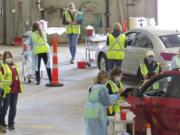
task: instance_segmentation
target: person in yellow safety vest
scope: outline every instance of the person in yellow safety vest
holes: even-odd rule
[[[2,110],[3,106],[3,102],[5,94],[4,88],[5,82],[4,81],[4,77],[0,69],[0,113]],[[0,133],[6,133],[6,129],[2,126],[0,124]],[[0,54],[0,68],[1,70],[1,65],[3,62],[2,54]]]
[[[173,70],[180,70],[180,48],[178,54],[178,55],[175,56],[172,61],[171,68]]]
[[[115,113],[119,113],[120,111],[120,103],[124,101],[126,99],[122,96],[121,95],[123,92],[123,86],[121,82],[122,77],[122,73],[120,69],[118,68],[116,68],[112,70],[110,78],[111,78],[108,82],[106,86],[108,88],[109,92],[110,95],[115,94],[119,94],[120,98],[119,99],[114,106],[110,106],[108,110],[108,115],[114,115]]]
[[[155,60],[155,55],[153,51],[147,51],[146,56],[144,59],[144,62],[140,64],[138,70],[137,75],[140,81],[140,85],[141,84],[146,80],[149,79],[153,76],[161,72],[161,67],[159,63]]]
[[[108,94],[108,90],[106,86],[106,84],[108,80],[108,73],[105,71],[100,71],[97,76],[95,82],[95,84],[90,88],[88,98],[84,108],[85,127],[86,135],[107,135],[108,119],[107,115],[106,108],[107,107],[114,104],[119,97],[119,95],[118,94],[110,95]]]
[[[76,52],[76,47],[80,33],[81,33],[80,25],[76,19],[76,17],[80,12],[75,9],[75,7],[74,3],[70,2],[68,5],[68,8],[64,13],[66,24],[66,32],[69,46],[70,54],[71,52],[71,57],[72,57],[70,61],[72,65],[74,63]]]
[[[108,51],[107,52],[108,65],[108,69],[109,73],[111,72],[113,68],[117,67],[121,67],[122,61],[123,61],[125,57],[125,54],[124,49],[125,51],[126,38],[125,34],[122,33],[122,28],[120,24],[119,23],[115,23],[113,27],[113,32],[108,35],[107,40]]]
[[[8,108],[10,107],[9,112],[8,126],[9,130],[13,130],[15,122],[14,122],[16,114],[16,108],[18,100],[18,95],[20,92],[21,94],[23,90],[22,85],[20,80],[20,76],[18,68],[18,65],[13,62],[13,58],[12,54],[8,51],[5,51],[3,54],[3,63],[1,69],[1,71],[4,77],[4,80],[6,83],[4,87],[5,93],[6,94],[5,98],[3,102],[3,108],[1,112],[0,110],[0,125],[4,127],[8,127],[7,126],[5,122],[5,118],[7,113]]]
[[[41,84],[40,83],[40,71],[41,63],[41,59],[43,59],[45,65],[49,80],[49,83],[51,83],[51,69],[50,65],[49,54],[48,54],[50,50],[49,45],[47,45],[47,38],[45,33],[41,31],[41,30],[38,23],[34,23],[32,27],[32,33],[30,37],[30,42],[27,44],[29,45],[33,48],[32,49],[34,60],[36,64],[35,65],[36,75],[37,85]]]

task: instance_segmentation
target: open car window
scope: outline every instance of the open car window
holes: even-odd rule
[[[171,97],[171,96],[170,94],[168,95],[166,94],[171,92],[168,91],[171,91],[170,85],[171,87],[174,76],[167,76],[162,78],[161,78],[153,83],[145,90],[143,94],[144,96],[157,97],[167,97],[167,96]]]
[[[133,43],[137,34],[136,32],[129,32],[131,33],[127,33],[126,36],[126,46],[132,46]]]
[[[133,46],[143,48],[151,48],[152,50],[153,46],[152,43],[149,37],[146,35],[142,33],[138,33],[138,35],[137,35],[134,43]]]

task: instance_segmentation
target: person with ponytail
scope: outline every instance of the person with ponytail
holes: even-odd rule
[[[37,85],[41,84],[40,83],[40,70],[41,64],[41,60],[42,58],[46,67],[47,72],[49,80],[49,84],[51,81],[51,72],[49,56],[48,54],[50,50],[49,46],[47,42],[47,38],[45,33],[41,31],[40,27],[38,23],[34,23],[32,27],[32,33],[29,39],[26,43],[27,44],[31,46],[32,48],[33,60],[31,61],[35,64],[32,64],[36,66],[33,67],[33,71],[36,71],[36,75]]]

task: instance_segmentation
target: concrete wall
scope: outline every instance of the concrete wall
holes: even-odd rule
[[[8,44],[12,43],[13,39],[17,36],[26,31],[31,29],[31,24],[36,21],[40,19],[41,15],[40,12],[37,7],[37,1],[39,0],[22,0],[22,11],[21,13],[20,8],[17,3],[18,0],[3,0],[5,1],[6,13],[6,28],[5,32],[6,38],[6,44]],[[44,16],[46,21],[47,19],[49,26],[61,26],[61,24],[60,13],[61,9],[67,7],[67,3],[72,1],[73,2],[74,2],[78,10],[83,4],[84,3],[88,1],[86,0],[41,0],[41,8],[45,8]],[[136,17],[140,16],[147,17],[152,17],[157,18],[157,8],[156,1],[158,0],[140,0],[139,4],[133,6],[128,8],[129,10],[129,17]],[[102,27],[99,32],[105,32],[105,25],[106,27],[105,17],[104,12],[105,14],[105,0],[88,0],[94,3],[94,6],[90,5],[85,5],[85,8],[88,8],[88,6],[91,6],[95,8],[95,11],[90,12],[86,14],[85,21],[86,24],[95,22],[95,16],[93,15],[97,15],[102,16]],[[119,20],[118,13],[117,0],[110,0],[110,14],[111,12],[110,21],[112,27],[113,23],[118,21]],[[121,0],[123,4],[124,19],[125,18],[127,18],[127,5],[126,7],[127,2],[131,3],[135,0]],[[16,9],[16,13],[12,15],[11,11],[12,7]],[[22,17],[21,19],[21,15],[22,13]]]

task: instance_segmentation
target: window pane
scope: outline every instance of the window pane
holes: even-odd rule
[[[180,47],[180,35],[178,34],[173,34],[175,35],[170,35],[162,36],[160,37],[163,42],[167,48],[176,47]]]
[[[149,87],[144,93],[145,95],[152,96],[157,96],[164,97],[166,96],[168,91],[169,91],[170,85],[173,79],[173,77],[171,76],[166,77],[162,78],[155,82],[151,85]]]
[[[152,48],[152,43],[149,38],[145,35],[143,34],[139,34],[137,37],[137,38],[135,42],[134,46],[138,47],[147,48]]]

